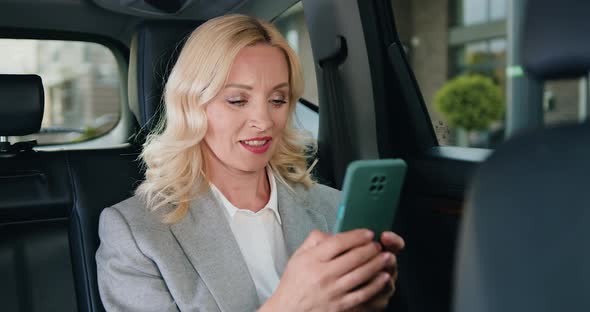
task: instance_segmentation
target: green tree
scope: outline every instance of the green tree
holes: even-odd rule
[[[494,122],[499,120],[503,117],[504,111],[504,103],[501,90],[490,78],[478,75],[462,75],[447,82],[435,95],[435,109],[442,114],[450,126],[465,129],[466,131],[485,130]]]

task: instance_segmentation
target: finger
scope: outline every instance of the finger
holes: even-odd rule
[[[332,260],[329,264],[329,273],[335,277],[339,277],[366,263],[371,260],[378,255],[382,248],[380,244],[375,242],[370,242],[360,246],[352,249],[346,252]]]
[[[330,237],[330,235],[326,233],[317,230],[313,230],[302,244],[297,250],[296,253],[300,253],[310,249],[317,246],[321,242],[329,237]]]
[[[395,290],[395,283],[393,278],[391,277],[389,281],[386,283],[385,284],[381,291],[377,294],[378,297],[382,297],[384,296],[388,298],[392,296],[394,294]]]
[[[390,231],[386,231],[381,234],[381,238],[380,240],[383,245],[385,249],[389,250],[389,251],[397,254],[398,253],[405,247],[405,241],[398,235]]]
[[[363,245],[371,241],[374,235],[373,232],[366,229],[359,229],[336,234],[324,240],[321,245],[316,246],[318,256],[320,260],[326,262],[353,248]]]
[[[341,297],[338,303],[339,311],[340,309],[345,310],[360,305],[368,301],[373,297],[380,292],[383,287],[391,280],[389,274],[385,273],[381,273],[375,277],[366,285],[362,287],[351,292],[347,293]]]
[[[395,289],[393,283],[390,278],[390,282],[386,283],[384,287],[373,297],[367,302],[364,305],[368,311],[379,311],[385,308],[389,302],[390,298],[394,295]]]
[[[356,268],[350,272],[344,275],[335,282],[335,290],[342,292],[347,292],[369,281],[379,274],[379,272],[384,270],[390,260],[391,253],[380,253],[368,262]],[[381,272],[389,276],[391,275],[386,272]]]
[[[395,255],[395,254],[390,253],[391,257],[389,261],[386,266],[386,272],[390,273],[390,275],[397,277],[397,258]]]

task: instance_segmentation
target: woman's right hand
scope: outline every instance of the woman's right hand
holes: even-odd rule
[[[388,252],[381,252],[381,245],[372,240],[374,234],[368,230],[354,230],[348,232],[332,235],[317,231],[313,231],[298,250],[293,255],[288,262],[277,289],[273,295],[259,311],[345,311],[365,302],[377,294],[390,280],[389,274],[383,272],[393,255]]]

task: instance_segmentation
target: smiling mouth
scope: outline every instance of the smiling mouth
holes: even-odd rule
[[[270,141],[271,140],[240,140],[240,142],[246,145],[254,147],[260,147],[264,145]]]
[[[270,146],[270,142],[272,141],[272,137],[263,137],[259,138],[255,138],[247,140],[241,140],[239,141],[242,146],[247,150],[255,154],[263,154],[268,150]]]

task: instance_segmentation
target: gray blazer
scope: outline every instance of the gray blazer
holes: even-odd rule
[[[221,207],[209,191],[191,202],[189,213],[180,221],[173,225],[162,224],[158,216],[148,211],[138,197],[132,197],[103,211],[100,218],[99,233],[101,243],[96,255],[99,288],[102,301],[107,311],[254,311],[260,306],[253,281]],[[294,192],[277,182],[278,203],[287,250],[290,255],[297,249],[312,230],[330,231],[334,225],[339,195],[337,190],[319,184],[307,189],[297,185]]]

